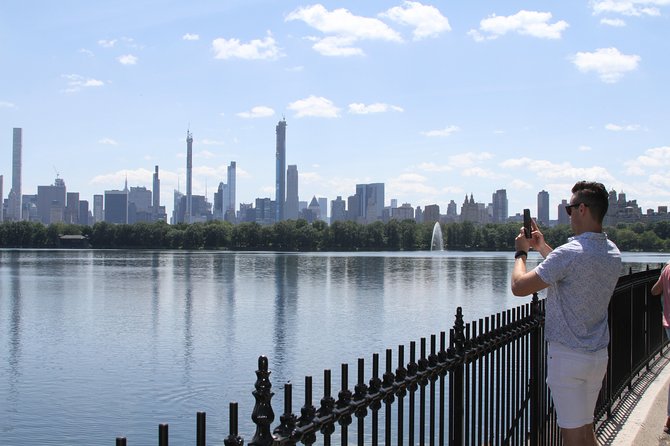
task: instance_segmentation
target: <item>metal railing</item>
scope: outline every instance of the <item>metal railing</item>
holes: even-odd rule
[[[399,345],[394,357],[392,348],[386,350],[383,365],[378,354],[372,354],[371,375],[366,378],[365,359],[358,358],[355,383],[349,380],[349,364],[341,364],[339,387],[335,398],[331,370],[324,370],[322,394],[318,408],[314,406],[312,376],[304,377],[304,404],[294,413],[292,383],[285,384],[283,390],[283,411],[276,426],[272,429],[275,416],[271,402],[273,397],[268,358],[260,356],[254,392],[255,404],[251,417],[256,429],[248,445],[342,444],[401,445],[495,445],[560,444],[560,434],[546,381],[546,344],[544,340],[544,301],[539,301],[536,293],[530,303],[469,323],[464,322],[461,307],[457,309],[454,326],[448,333],[442,332],[409,344],[409,361],[405,363],[405,346]],[[625,391],[632,386],[639,375],[667,344],[661,324],[660,300],[649,292],[661,269],[626,275],[620,278],[610,303],[609,316],[611,337],[609,366],[595,411],[596,423],[607,418]],[[244,441],[238,431],[238,404],[233,402],[229,409],[229,436],[224,439],[225,446],[243,445]],[[196,445],[205,446],[205,413],[199,412],[197,416]],[[168,446],[168,424],[159,425],[159,446]],[[126,446],[126,439],[119,437],[115,444]]]

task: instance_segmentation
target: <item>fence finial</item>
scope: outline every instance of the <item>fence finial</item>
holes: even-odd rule
[[[271,406],[271,400],[274,394],[271,390],[272,386],[269,377],[271,373],[268,369],[268,359],[264,356],[260,356],[258,360],[257,380],[255,384],[255,389],[252,393],[256,401],[252,414],[252,420],[256,425],[256,431],[249,444],[251,446],[267,446],[271,445],[273,440],[270,429],[270,426],[274,420],[274,413]]]

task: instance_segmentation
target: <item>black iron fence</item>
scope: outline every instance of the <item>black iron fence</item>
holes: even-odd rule
[[[324,370],[321,399],[315,407],[312,376],[305,377],[303,405],[293,408],[293,386],[289,383],[283,387],[283,410],[274,429],[275,414],[272,405],[273,396],[268,359],[260,356],[254,392],[255,402],[251,417],[256,429],[248,445],[342,444],[429,445],[540,445],[560,444],[560,431],[557,425],[549,391],[546,385],[546,345],[544,341],[544,302],[534,295],[531,303],[469,323],[464,323],[462,309],[458,308],[452,330],[409,343],[409,353],[402,344],[396,350],[386,349],[383,364],[378,353],[372,355],[371,374],[366,378],[365,359],[358,358],[355,380],[350,380],[348,364],[341,364],[339,385],[335,391],[331,370]],[[662,351],[667,343],[661,324],[661,307],[659,298],[650,295],[650,288],[661,273],[659,269],[621,276],[610,303],[609,316],[611,337],[609,366],[595,412],[596,422],[601,422],[609,416],[624,392],[632,386],[639,375]],[[230,403],[229,434],[223,441],[226,446],[243,445],[244,441],[238,431],[238,403]],[[205,412],[197,414],[196,445],[205,446]],[[159,425],[159,446],[168,446],[168,424]],[[117,438],[116,445],[126,445],[126,438]]]

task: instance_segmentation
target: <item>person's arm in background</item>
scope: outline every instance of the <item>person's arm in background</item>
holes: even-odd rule
[[[662,278],[664,272],[667,267],[668,266],[664,267],[656,283],[652,286],[651,290],[651,294],[655,296],[661,295],[663,291],[662,282],[661,278]]]

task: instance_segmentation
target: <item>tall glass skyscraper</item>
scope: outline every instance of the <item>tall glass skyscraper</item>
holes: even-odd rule
[[[21,216],[22,206],[21,173],[22,169],[22,128],[13,128],[13,148],[12,171],[12,187],[9,193],[8,199],[7,220],[10,221],[18,221],[22,220],[22,214]]]
[[[284,118],[282,121],[279,121],[276,127],[276,191],[275,195],[276,207],[276,221],[281,221],[285,219],[284,214],[284,210],[286,198],[286,122]]]
[[[187,130],[187,154],[186,185],[186,214],[183,222],[192,223],[192,217],[193,213],[192,206],[192,145],[193,141],[192,134]]]
[[[285,218],[295,220],[298,218],[299,212],[299,200],[298,189],[299,185],[298,180],[298,172],[297,165],[289,165],[287,171],[287,195],[285,209]]]
[[[549,224],[549,193],[543,190],[538,193],[537,200],[537,218],[538,222],[545,224]]]

